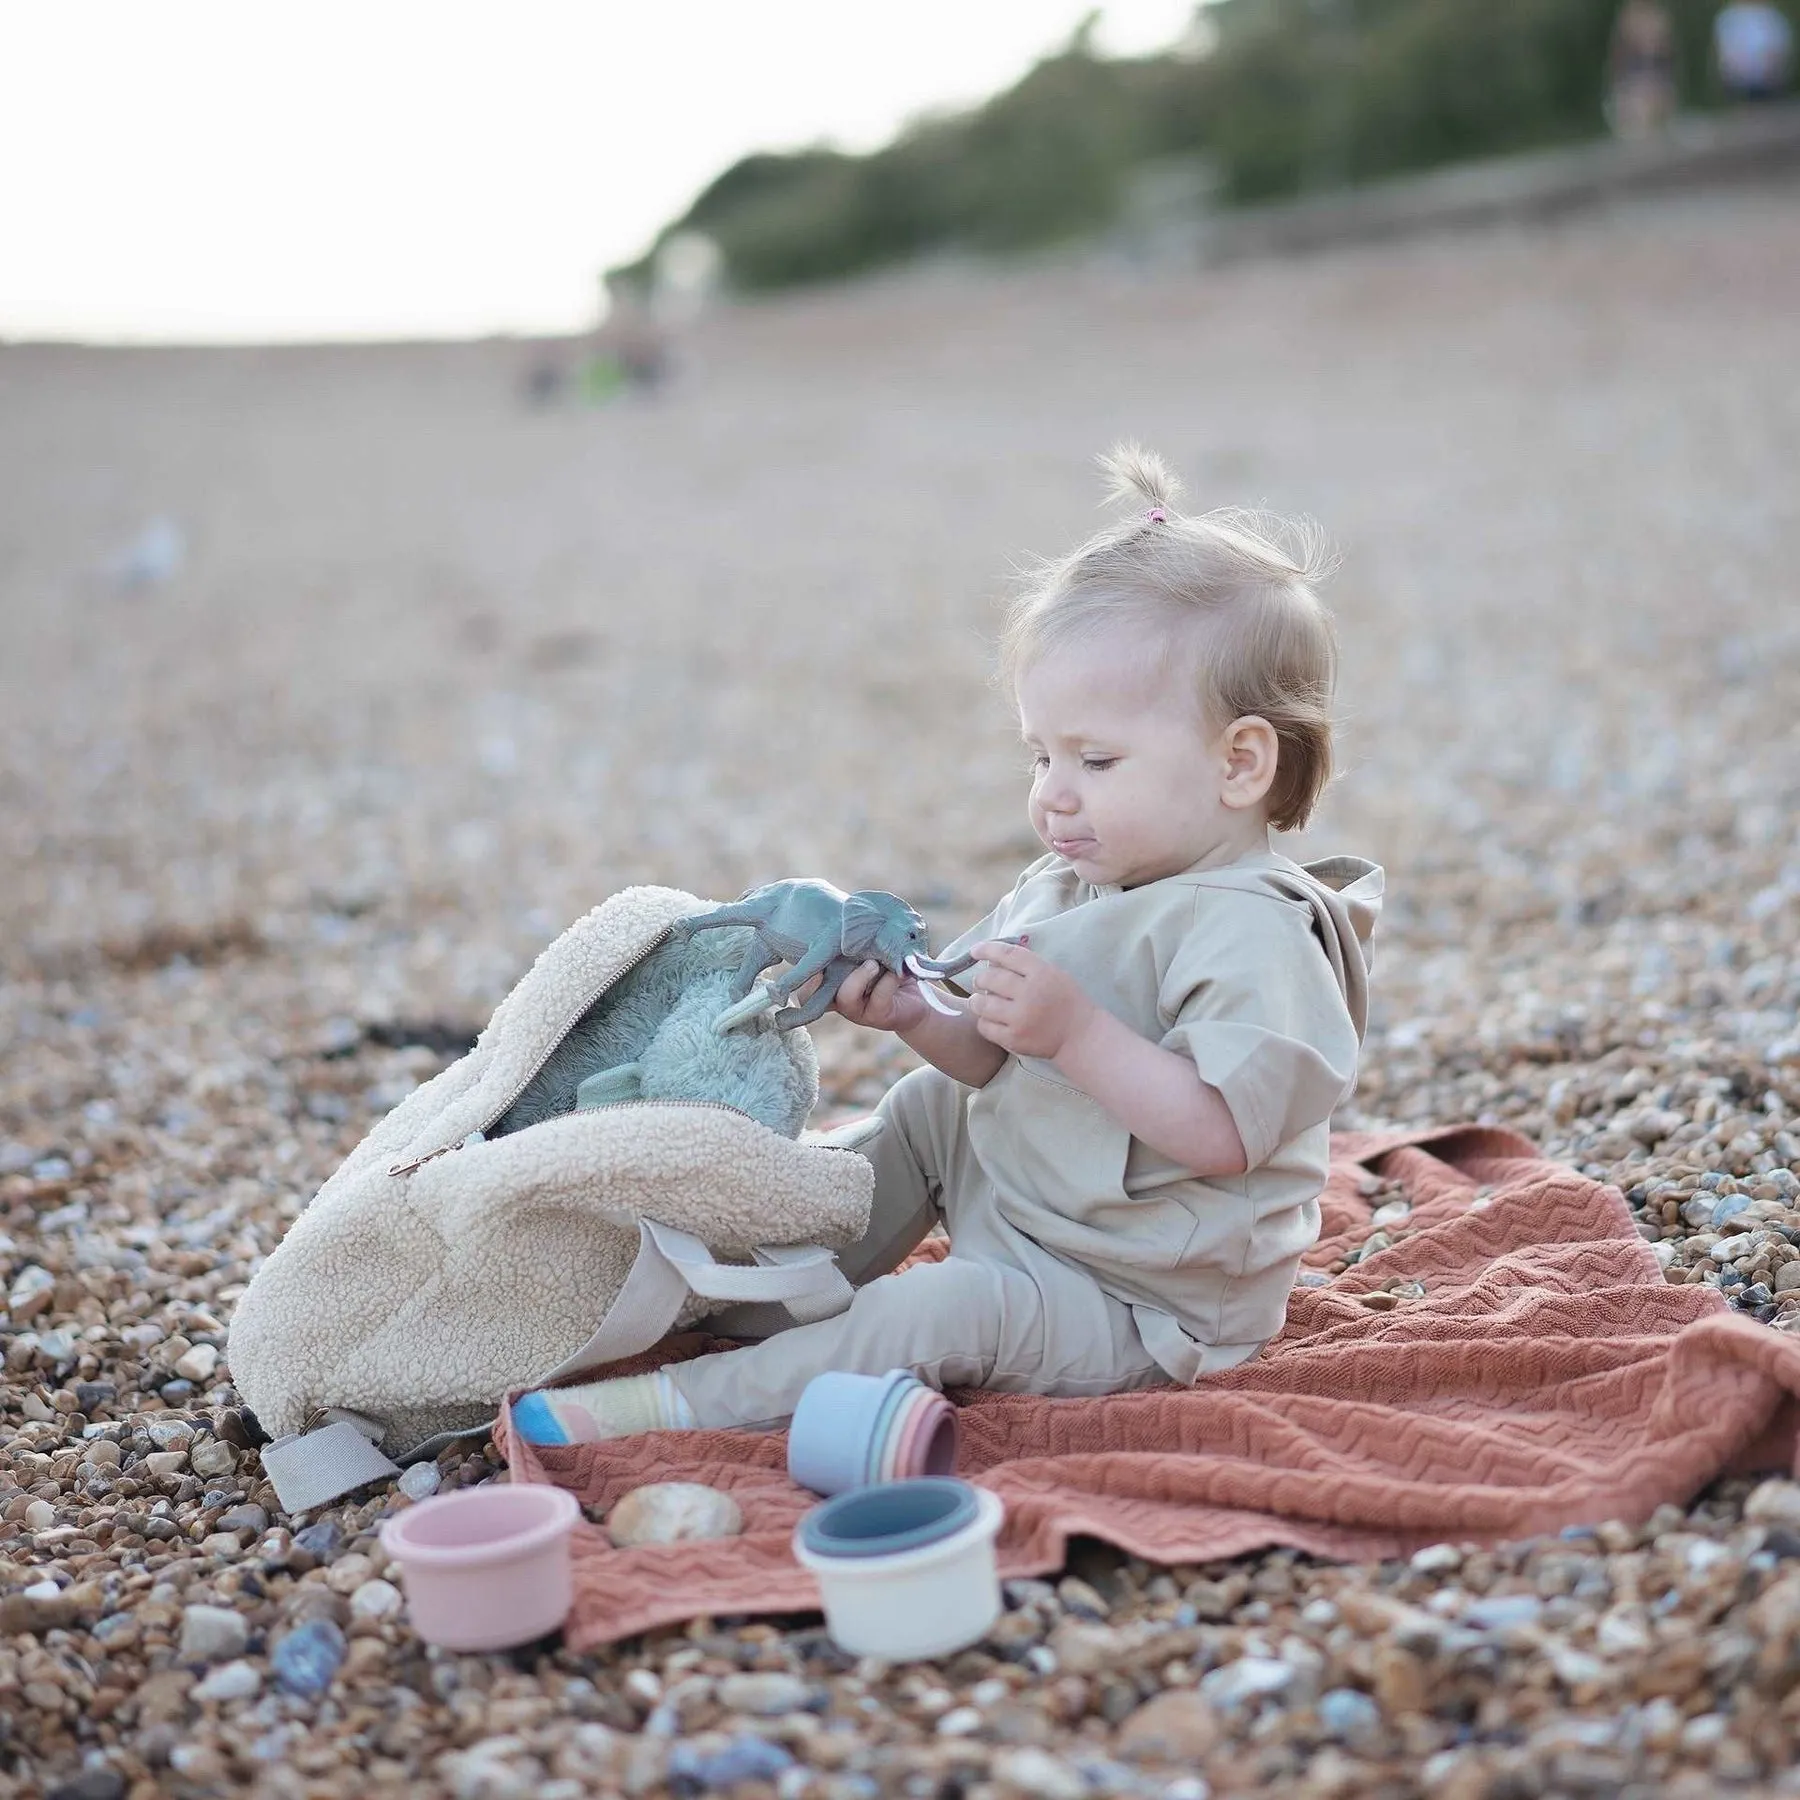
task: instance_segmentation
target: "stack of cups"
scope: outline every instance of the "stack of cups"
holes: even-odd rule
[[[833,1372],[816,1377],[805,1389],[789,1427],[788,1468],[793,1480],[825,1496],[875,1484],[928,1476],[949,1476],[954,1470],[959,1445],[956,1409],[908,1370],[893,1370],[879,1377]]]

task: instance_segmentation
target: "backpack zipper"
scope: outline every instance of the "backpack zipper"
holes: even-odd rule
[[[389,1178],[407,1177],[426,1164],[465,1146],[477,1132],[483,1134],[502,1118],[538,1075],[588,1010],[671,937],[672,927],[667,925],[649,944],[605,982],[592,990],[553,1037],[548,1048],[495,1112],[465,1137],[389,1167]]]
[[[560,1029],[548,1049],[498,1109],[487,1120],[464,1137],[388,1168],[390,1178],[408,1177],[425,1165],[466,1146],[480,1137],[507,1112],[546,1065],[562,1043],[591,1007],[667,941],[672,929],[666,926],[658,937],[598,989],[594,989]],[[754,1122],[753,1115],[728,1103],[718,1101],[650,1099],[609,1101],[585,1110],[596,1111],[622,1105],[699,1107],[730,1112]]]

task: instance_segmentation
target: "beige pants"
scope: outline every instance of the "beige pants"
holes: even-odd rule
[[[808,1382],[827,1370],[875,1375],[906,1367],[931,1387],[961,1386],[1065,1396],[1106,1394],[1168,1381],[1142,1344],[1129,1307],[1107,1296],[1089,1275],[1049,1253],[1003,1220],[964,1129],[966,1090],[933,1068],[904,1076],[880,1103],[885,1129],[869,1148],[876,1179],[870,1227],[838,1260],[858,1292],[848,1310],[830,1319],[787,1329],[757,1344],[669,1367],[668,1373],[702,1427],[772,1425],[789,1418]],[[943,1262],[890,1272],[941,1221],[949,1232],[953,1251]]]

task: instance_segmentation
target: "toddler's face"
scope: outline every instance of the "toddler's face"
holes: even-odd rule
[[[1262,811],[1227,807],[1221,797],[1229,760],[1225,745],[1201,716],[1198,703],[1179,676],[1147,655],[1141,642],[1105,635],[1051,651],[1020,674],[1016,694],[1023,738],[1032,758],[1031,823],[1045,846],[1068,859],[1085,882],[1133,887],[1180,871],[1216,852],[1242,854],[1267,840]]]

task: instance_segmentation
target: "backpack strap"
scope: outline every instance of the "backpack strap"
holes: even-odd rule
[[[571,1374],[642,1352],[658,1342],[672,1327],[690,1295],[732,1303],[776,1304],[784,1307],[794,1323],[805,1323],[833,1315],[848,1306],[854,1293],[831,1251],[818,1246],[782,1246],[755,1250],[753,1265],[719,1263],[701,1239],[678,1229],[641,1217],[639,1251],[624,1284],[591,1338],[561,1364],[537,1378],[532,1386],[542,1386]]]

